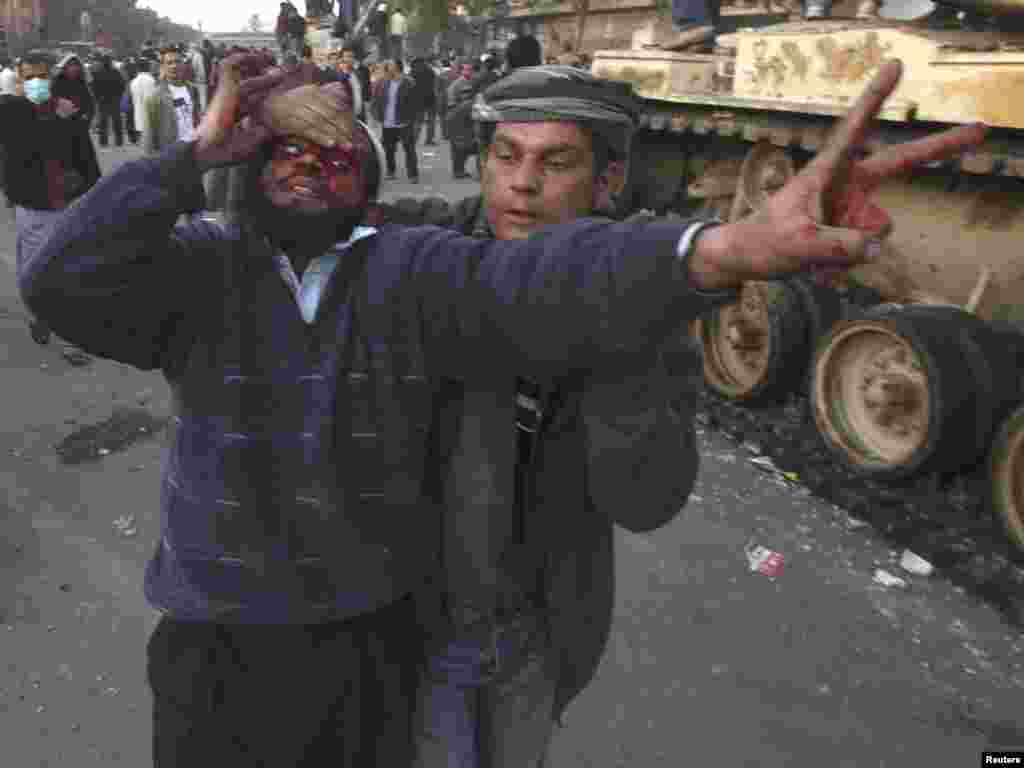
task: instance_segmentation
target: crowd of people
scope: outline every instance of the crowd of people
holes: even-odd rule
[[[7,152],[6,192],[16,207],[18,280],[22,298],[38,321],[91,354],[165,374],[175,408],[161,489],[162,522],[145,576],[145,595],[162,614],[146,648],[157,768],[226,765],[459,768],[544,766],[557,722],[594,675],[610,633],[614,586],[613,524],[646,533],[674,519],[692,489],[698,461],[692,423],[699,360],[675,339],[691,318],[735,297],[742,282],[814,270],[827,275],[859,265],[889,222],[869,193],[890,175],[964,151],[983,140],[983,126],[959,128],[856,160],[872,120],[900,79],[899,62],[887,62],[824,150],[755,214],[735,222],[622,217],[625,169],[640,110],[631,88],[566,65],[541,65],[537,49],[503,74],[496,60],[362,64],[352,49],[342,48],[327,68],[250,51],[204,62],[209,92],[198,89],[195,57],[171,46],[139,59],[131,83],[119,85],[104,64],[92,84],[105,126],[124,87],[149,158],[124,163],[101,183],[87,129],[94,107],[78,65],[28,55],[18,64],[15,93],[0,97],[0,144]],[[479,157],[480,191],[454,204],[434,198],[378,203],[382,180],[396,176],[397,146],[402,145],[409,180],[418,179],[417,141],[439,135],[452,143],[456,179],[470,154]],[[241,187],[228,216],[209,216],[214,178],[224,169],[237,170]],[[827,189],[831,219],[819,220]]]

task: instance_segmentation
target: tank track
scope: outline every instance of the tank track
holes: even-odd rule
[[[806,106],[800,106],[798,111],[753,108],[748,100],[733,100],[717,97],[718,103],[701,102],[696,98],[678,104],[646,99],[639,121],[641,130],[659,134],[683,137],[688,133],[698,136],[740,139],[747,142],[765,140],[781,148],[798,148],[814,154],[824,146],[840,112],[833,110],[822,110],[821,114],[810,114]],[[994,129],[978,149],[947,165],[957,171],[977,175],[1024,178],[1024,138],[1018,130]],[[882,122],[873,133],[872,142],[877,148],[909,141],[930,135],[951,126],[943,124]]]
[[[770,458],[779,471],[796,474],[799,483],[816,496],[846,511],[852,517],[866,522],[896,550],[908,548],[931,562],[940,574],[999,611],[1015,627],[1024,628],[1024,559],[1014,550],[987,508],[987,476],[984,461],[967,473],[945,477],[935,474],[916,476],[899,483],[882,483],[855,476],[833,460],[815,427],[806,395],[792,395],[785,404],[750,409],[724,399],[706,388],[700,392],[696,419],[699,425],[728,437],[741,450]]]

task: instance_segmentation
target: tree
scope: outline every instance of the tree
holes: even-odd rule
[[[250,16],[246,28],[242,31],[258,33],[262,32],[264,27],[263,23],[258,13],[255,13]]]

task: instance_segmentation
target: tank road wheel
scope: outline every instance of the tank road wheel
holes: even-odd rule
[[[796,173],[795,163],[788,152],[763,140],[756,143],[747,153],[740,169],[738,185],[729,221],[735,221],[747,211],[758,211],[771,195],[784,186]]]
[[[921,361],[900,334],[882,324],[868,321],[854,321],[838,329],[818,355],[814,365],[812,389],[816,421],[826,441],[837,447],[856,464],[877,464],[897,466],[907,463],[925,444],[930,406],[929,392]]]
[[[1024,406],[1016,409],[1002,424],[993,442],[989,458],[989,472],[991,509],[999,520],[1015,548],[1024,556]]]
[[[811,398],[815,424],[830,451],[852,471],[881,479],[906,477],[921,471],[944,473],[959,472],[975,466],[988,454],[997,425],[1022,399],[1019,371],[1024,367],[1024,336],[1013,331],[993,326],[955,307],[910,305],[901,309],[870,311],[862,318],[839,323],[819,346],[812,369]]]
[[[702,350],[705,383],[724,398],[751,403],[772,401],[780,398],[797,386],[806,367],[792,365],[794,353],[806,360],[806,321],[799,296],[787,283],[750,281],[743,284],[739,299],[736,303],[716,308],[694,322],[693,333]]]

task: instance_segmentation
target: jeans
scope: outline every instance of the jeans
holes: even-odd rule
[[[538,629],[536,623],[505,624],[487,641],[466,634],[458,637],[427,662],[418,697],[416,718],[418,741],[415,768],[545,768],[554,724],[554,704],[558,667],[556,656],[548,646],[546,633]]]
[[[15,211],[16,237],[16,268],[19,275],[25,270],[38,253],[45,241],[56,228],[63,216],[63,211],[37,210],[16,206]],[[29,326],[37,343],[46,343],[41,339],[49,337],[49,325],[29,312]]]
[[[414,123],[400,127],[383,127],[382,132],[382,140],[388,175],[393,177],[396,173],[396,157],[397,145],[401,142],[404,152],[406,169],[409,179],[415,179],[419,178],[418,161],[415,144]]]

